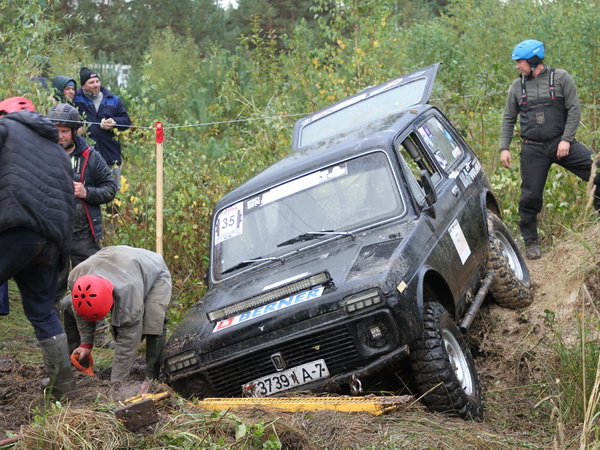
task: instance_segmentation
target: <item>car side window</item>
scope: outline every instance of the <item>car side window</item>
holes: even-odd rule
[[[399,158],[402,171],[408,184],[408,187],[417,203],[422,206],[426,203],[425,198],[425,193],[418,180],[420,176],[417,170],[416,163],[415,165],[413,160],[404,160],[406,155],[402,155],[404,156]],[[409,161],[413,162],[409,165]]]
[[[421,179],[421,171],[424,170],[428,173],[434,186],[438,185],[442,178],[442,176],[437,168],[430,159],[428,154],[424,150],[416,133],[413,132],[398,144],[397,149],[400,155],[401,164],[403,169],[406,173],[406,177],[411,191],[418,204],[425,204],[425,193],[420,181]]]
[[[432,156],[441,169],[448,173],[452,172],[450,169],[454,164],[462,156],[463,151],[447,128],[435,117],[431,117],[418,128],[420,138],[427,150]]]

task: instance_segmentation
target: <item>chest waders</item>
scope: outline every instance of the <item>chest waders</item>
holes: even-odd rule
[[[521,155],[521,195],[519,203],[520,227],[521,233],[526,245],[537,243],[538,237],[537,214],[541,211],[543,204],[543,192],[551,162],[546,154],[548,145],[552,145],[552,141],[558,142],[564,131],[567,115],[564,97],[557,98],[555,94],[555,71],[552,67],[549,72],[549,89],[548,96],[529,101],[527,97],[526,78],[521,76],[521,103],[519,107],[520,112],[521,134],[523,141]]]
[[[525,77],[521,77],[521,103],[519,107],[520,113],[521,135],[525,142],[536,144],[549,142],[563,135],[567,117],[567,111],[565,105],[565,101],[563,97],[557,98],[555,94],[555,69],[551,67],[549,77],[549,96],[530,101],[527,98],[526,81]]]
[[[559,159],[557,155],[557,150],[565,128],[567,119],[567,111],[564,98],[555,96],[554,69],[550,69],[549,88],[549,97],[528,102],[525,81],[521,77],[521,95],[522,101],[520,106],[521,122],[521,135],[523,139],[521,155],[521,197],[519,203],[520,227],[522,236],[526,244],[536,243],[538,239],[537,220],[537,214],[542,210],[543,202],[543,193],[550,166],[555,163],[570,171],[584,181],[589,182],[593,153],[585,146],[575,140],[571,143],[568,155]],[[596,191],[594,200],[596,209],[600,209],[600,197],[598,193],[600,187],[596,186]]]

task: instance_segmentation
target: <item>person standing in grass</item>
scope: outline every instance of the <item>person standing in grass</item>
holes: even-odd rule
[[[69,341],[69,334],[75,332],[77,328],[73,315],[64,311],[70,300],[70,295],[63,299],[67,289],[67,280],[70,266],[74,267],[101,249],[100,241],[103,233],[101,205],[112,201],[116,193],[116,185],[113,174],[100,154],[81,137],[76,134],[82,124],[81,118],[76,108],[66,103],[59,103],[50,109],[47,116],[55,125],[59,133],[59,143],[70,158],[73,175],[73,184],[76,201],[76,212],[73,231],[73,243],[69,256],[69,263],[59,273],[56,291],[56,297],[57,301],[63,300],[59,306],[64,328]],[[110,342],[100,333],[98,337],[98,344],[106,344]],[[106,323],[102,324],[107,327]]]
[[[81,114],[90,125],[87,130],[88,134],[95,143],[95,147],[100,153],[113,171],[117,188],[120,188],[121,167],[122,163],[121,145],[115,134],[115,130],[124,131],[128,130],[131,124],[131,120],[120,98],[112,93],[102,86],[98,73],[87,68],[83,67],[80,71],[81,88],[77,90],[73,101]]]
[[[76,134],[82,123],[81,118],[76,108],[66,103],[59,103],[50,109],[47,116],[57,128],[59,135],[59,143],[69,157],[71,162],[74,193],[76,200],[76,213],[73,232],[73,243],[70,254],[70,264],[74,267],[101,249],[100,242],[103,230],[102,224],[101,205],[108,203],[114,199],[116,192],[116,185],[113,174],[100,154],[81,137]],[[57,290],[57,299],[62,299],[67,289],[68,266],[59,275],[59,280]]]
[[[509,149],[513,134],[515,124],[520,114],[520,119],[522,143],[520,156],[521,166],[521,196],[519,201],[520,229],[526,248],[526,257],[531,260],[541,258],[539,243],[537,215],[541,212],[543,201],[543,193],[549,170],[552,164],[557,164],[565,168],[587,182],[591,176],[593,152],[574,138],[581,119],[581,111],[575,84],[567,71],[544,64],[545,49],[543,42],[531,39],[518,43],[512,52],[512,60],[516,61],[515,68],[520,72],[520,76],[510,87],[503,116],[500,140],[500,159],[504,167],[510,169],[512,165],[512,157]],[[594,205],[596,210],[600,210],[600,175],[595,175],[596,187]]]
[[[71,370],[66,336],[54,307],[57,277],[59,268],[65,265],[70,251],[73,230],[74,202],[72,172],[69,159],[58,142],[58,131],[50,121],[37,112],[31,101],[22,97],[13,97],[0,102],[0,285],[13,278],[21,294],[24,312],[33,327],[41,349],[47,376],[47,394],[59,399],[75,390],[75,379]]]

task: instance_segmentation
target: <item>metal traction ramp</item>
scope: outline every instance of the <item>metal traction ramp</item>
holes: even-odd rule
[[[281,397],[259,398],[206,398],[202,401],[194,402],[194,405],[211,410],[223,410],[241,408],[250,408],[255,407],[281,410],[291,412],[325,410],[333,410],[343,412],[365,412],[377,415],[394,411],[415,401],[414,396],[406,395],[404,396],[372,397]]]

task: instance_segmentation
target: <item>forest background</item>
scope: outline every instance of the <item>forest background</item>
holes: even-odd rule
[[[37,77],[71,76],[79,83],[79,67],[107,67],[107,63],[132,65],[126,87],[117,85],[116,73],[105,69],[100,73],[103,84],[122,98],[135,127],[118,135],[124,146],[124,183],[115,201],[117,214],[105,214],[106,237],[102,245],[126,244],[154,250],[156,229],[155,150],[154,124],[158,119],[165,124],[164,161],[164,256],[174,278],[174,295],[169,316],[176,322],[205,292],[203,278],[208,265],[211,213],[217,199],[289,152],[293,123],[301,117],[363,89],[436,62],[442,62],[431,102],[446,112],[480,158],[503,208],[504,218],[516,235],[519,190],[518,139],[511,146],[517,161],[513,170],[501,169],[498,151],[500,123],[509,84],[518,76],[510,57],[515,44],[530,37],[546,43],[546,63],[568,70],[577,85],[583,114],[577,138],[595,150],[600,136],[598,86],[600,8],[594,0],[239,0],[237,9],[223,8],[211,0],[4,0],[0,5],[0,98],[27,96],[43,114],[52,104],[51,93],[33,80]],[[566,232],[587,225],[585,185],[563,170],[551,170],[541,224],[544,247],[548,248]]]

